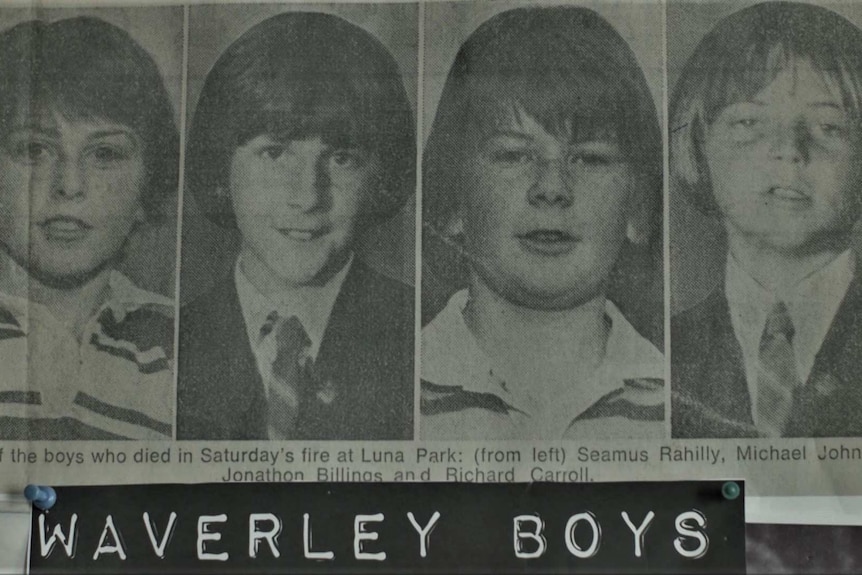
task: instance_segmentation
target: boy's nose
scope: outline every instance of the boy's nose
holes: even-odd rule
[[[318,206],[329,182],[328,176],[322,165],[324,159],[317,154],[298,158],[289,175],[287,199],[289,207],[302,211],[309,211]]]
[[[568,179],[566,159],[545,159],[537,161],[535,182],[529,191],[528,201],[533,205],[553,205],[567,207],[573,203],[573,194]]]
[[[808,131],[804,126],[797,124],[780,126],[775,129],[770,142],[770,156],[774,159],[786,162],[794,163],[807,162],[809,158],[810,138]]]
[[[68,159],[60,159],[56,166],[53,180],[53,192],[56,196],[67,199],[72,199],[83,197],[85,193],[85,179],[83,171],[76,161]]]

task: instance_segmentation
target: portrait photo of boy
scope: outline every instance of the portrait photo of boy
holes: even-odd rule
[[[396,215],[413,195],[416,180],[414,115],[398,65],[382,42],[364,29],[334,14],[298,11],[273,15],[247,30],[223,52],[208,73],[193,112],[188,141],[186,188],[207,220],[237,234],[239,247],[229,272],[181,310],[178,389],[178,438],[185,439],[407,439],[413,438],[414,350],[414,289],[371,269],[357,254],[361,237]],[[414,16],[402,24],[415,30],[416,11],[406,10]],[[194,239],[187,235],[182,244],[191,249]],[[193,22],[206,15],[192,10]],[[186,273],[183,284],[196,280]]]
[[[859,282],[857,256],[851,248],[854,227],[860,215],[860,188],[862,177],[862,30],[831,9],[800,3],[762,3],[734,12],[715,23],[690,56],[675,86],[670,104],[671,202],[685,200],[721,226],[724,254],[723,277],[703,300],[675,316],[672,323],[672,432],[674,437],[805,437],[852,436],[862,434],[862,286]],[[687,243],[671,234],[670,246],[684,253]]]
[[[172,439],[174,416],[174,298],[142,289],[120,270],[136,236],[175,215],[179,152],[174,106],[155,59],[125,30],[94,16],[56,17],[48,9],[44,19],[22,21],[0,32],[0,313],[0,439]],[[181,32],[182,9],[159,9],[157,16],[169,31],[173,26]],[[134,23],[140,14],[128,8],[120,19]],[[171,272],[176,240],[171,239]]]
[[[422,330],[420,438],[425,439],[488,439],[657,438],[666,436],[664,355],[639,333],[607,295],[610,281],[624,250],[651,241],[661,206],[662,170],[661,134],[654,100],[642,70],[626,40],[598,13],[584,7],[523,7],[500,12],[481,24],[461,45],[447,76],[423,157],[423,257],[432,241],[442,239],[458,252],[467,270],[467,286],[451,295],[446,305]]]

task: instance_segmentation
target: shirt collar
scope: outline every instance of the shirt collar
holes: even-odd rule
[[[28,299],[29,285],[30,280],[27,272],[4,253],[0,258],[0,307],[12,313],[22,326],[27,325],[30,316],[34,314],[51,317],[51,313],[43,306]],[[174,304],[170,298],[137,287],[128,277],[116,270],[110,270],[108,279],[109,291],[107,299],[95,312],[92,317],[97,318],[107,309],[111,309],[116,321],[121,322],[127,314],[144,306],[153,305],[169,309],[171,317]]]
[[[855,270],[855,258],[851,250],[847,249],[825,266],[806,277],[796,284],[776,294],[768,290],[760,284],[743,268],[732,254],[728,253],[726,268],[726,283],[728,296],[739,294],[738,299],[748,299],[757,302],[766,302],[770,305],[779,299],[789,304],[793,304],[802,301],[833,299],[839,299],[843,296],[854,276]]]
[[[173,308],[174,304],[172,299],[138,287],[126,276],[118,271],[112,270],[109,277],[110,294],[108,303],[116,312],[125,314],[147,305],[155,305]],[[117,318],[118,322],[122,320],[121,316]]]
[[[248,337],[254,348],[261,341],[261,330],[271,313],[276,312],[282,317],[296,316],[302,324],[311,342],[310,355],[316,359],[335,302],[353,262],[352,254],[348,263],[323,286],[293,290],[285,290],[275,297],[267,297],[256,288],[242,271],[241,258],[238,258],[234,272],[234,277],[240,305],[245,321]]]
[[[493,394],[506,399],[499,384],[493,376],[493,366],[467,326],[462,314],[468,301],[468,290],[462,290],[452,296],[444,309],[422,331],[422,378],[438,385],[455,385],[467,391]],[[605,356],[593,378],[600,387],[609,389],[596,390],[600,396],[622,386],[625,379],[650,378],[665,379],[665,364],[663,354],[651,343],[640,335],[612,302],[606,301],[605,310],[611,325]]]
[[[445,308],[426,326],[422,329],[421,340],[421,379],[440,385],[456,385],[466,390],[499,394],[499,389],[492,387],[493,370],[489,360],[468,328],[463,316],[463,312],[468,302],[468,290],[457,291],[450,299]]]
[[[732,324],[745,356],[750,386],[756,378],[756,363],[760,341],[767,317],[775,303],[782,300],[786,304],[795,329],[793,344],[800,380],[805,381],[808,377],[817,353],[825,338],[854,276],[856,260],[851,250],[846,250],[824,267],[778,294],[767,290],[742,268],[736,259],[729,253],[726,265],[725,288]]]
[[[819,342],[824,338],[855,274],[855,258],[849,248],[822,268],[779,293],[774,293],[766,289],[741,267],[736,258],[728,254],[726,269],[725,289],[730,307],[736,312],[737,320],[751,327],[759,338],[768,313],[779,299],[786,303],[797,332],[807,329],[811,331],[810,337]]]
[[[24,300],[27,299],[29,288],[29,277],[26,271],[4,252],[0,250],[0,293]]]

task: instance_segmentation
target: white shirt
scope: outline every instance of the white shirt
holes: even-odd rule
[[[759,347],[768,314],[778,301],[783,301],[786,305],[794,326],[793,348],[799,380],[804,383],[808,379],[817,354],[827,334],[855,273],[855,258],[848,249],[823,268],[794,285],[776,294],[763,287],[743,269],[732,255],[728,255],[726,267],[725,292],[727,297],[732,324],[737,340],[742,350],[746,377],[752,405],[757,405],[757,377],[759,365]],[[753,417],[757,418],[757,410],[753,409]]]
[[[429,405],[431,400],[462,391],[496,397],[506,408],[506,412],[478,406],[443,412],[424,410],[421,419],[421,438],[428,439],[529,439],[655,437],[666,437],[666,424],[663,418],[658,421],[635,420],[618,414],[578,419],[612,396],[611,404],[619,399],[641,406],[664,410],[665,361],[661,352],[637,332],[612,302],[606,302],[606,314],[611,323],[605,356],[597,369],[579,377],[573,375],[569,393],[559,396],[544,413],[531,413],[522,397],[494,376],[494,367],[465,323],[463,313],[468,300],[467,289],[452,296],[444,310],[422,330],[422,353],[423,407]],[[652,384],[645,387],[638,385],[647,381]]]
[[[237,261],[234,274],[238,297],[252,350],[255,356],[257,365],[268,394],[272,378],[272,365],[276,357],[277,350],[275,332],[262,336],[261,331],[271,313],[276,312],[281,318],[297,317],[304,328],[311,342],[309,354],[312,359],[316,359],[336,300],[353,261],[352,257],[347,264],[324,285],[296,290],[286,290],[275,297],[268,297],[261,293],[248,279],[242,271],[241,260]]]
[[[138,288],[117,270],[110,273],[108,298],[87,322],[80,340],[45,307],[26,298],[28,279],[26,273],[8,260],[0,262],[0,388],[0,438],[62,439],[91,438],[171,439],[174,416],[174,363],[173,359],[174,305],[170,299]]]

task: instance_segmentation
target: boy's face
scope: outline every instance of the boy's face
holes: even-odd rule
[[[568,309],[584,303],[601,294],[624,242],[633,177],[631,169],[616,143],[601,140],[572,143],[558,139],[525,113],[521,122],[514,122],[480,142],[465,163],[465,200],[463,218],[466,246],[472,260],[474,272],[496,293],[512,303],[534,309]]]
[[[318,137],[280,142],[267,135],[259,135],[236,149],[231,162],[229,185],[236,221],[241,234],[244,270],[260,290],[269,285],[292,287],[323,284],[346,263],[352,250],[364,207],[379,184],[381,169],[378,155],[359,148],[339,148],[328,144]]]
[[[840,99],[807,60],[802,60],[778,74],[772,82],[750,100],[725,107],[706,132],[705,152],[713,193],[730,236],[748,245],[800,256],[821,251],[837,243],[843,245],[857,216],[860,175],[860,130],[844,110]]]
[[[69,120],[55,113],[33,116],[14,126],[2,135],[0,150],[0,241],[8,253],[34,276],[51,280],[84,281],[118,255],[136,223],[144,221],[145,214],[140,201],[145,171],[142,143],[129,127],[106,120]]]

